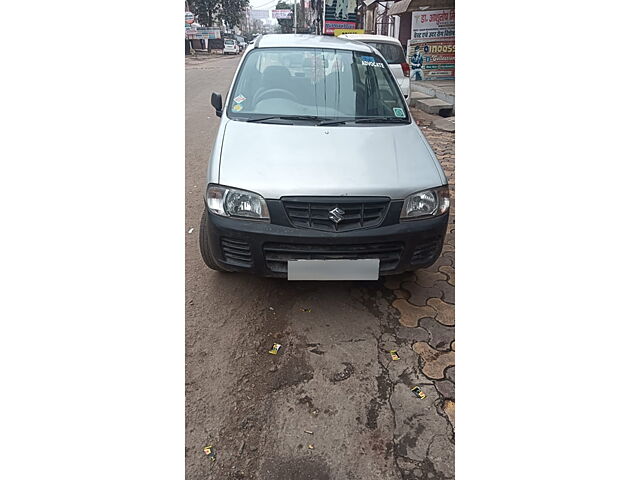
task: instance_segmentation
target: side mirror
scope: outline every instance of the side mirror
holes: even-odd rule
[[[222,97],[219,93],[213,92],[211,96],[211,105],[215,108],[217,117],[221,117],[222,115],[223,101]]]

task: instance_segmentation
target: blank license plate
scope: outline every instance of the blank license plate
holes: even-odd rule
[[[288,261],[288,280],[377,280],[379,277],[379,259],[359,259],[355,260],[339,259],[333,260],[292,260]]]

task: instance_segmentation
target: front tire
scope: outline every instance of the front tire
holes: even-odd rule
[[[209,235],[207,226],[208,222],[208,215],[206,207],[205,208],[201,219],[199,235],[199,243],[201,255],[205,264],[211,269],[220,272],[228,272],[216,263],[213,253],[210,248]]]

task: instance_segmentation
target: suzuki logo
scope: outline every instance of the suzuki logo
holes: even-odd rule
[[[338,207],[335,208],[329,211],[329,219],[333,221],[333,222],[337,224],[341,221],[343,220],[343,216],[346,212],[344,211]]]

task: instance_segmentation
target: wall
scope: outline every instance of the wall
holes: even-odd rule
[[[411,37],[412,25],[412,12],[408,12],[401,15],[399,15],[400,19],[400,25],[398,38],[404,48],[406,48],[408,41]]]

